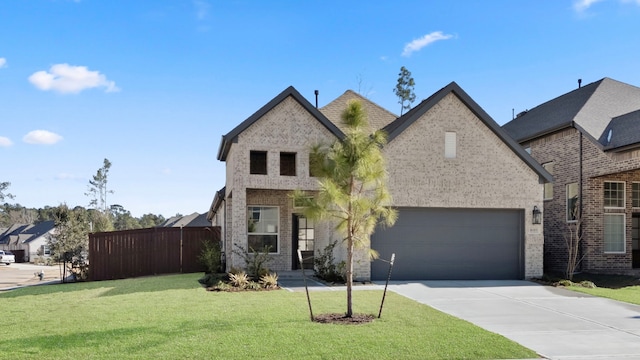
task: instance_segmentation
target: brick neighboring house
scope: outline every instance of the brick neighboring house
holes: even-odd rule
[[[584,257],[582,271],[624,273],[640,266],[639,240],[640,208],[640,88],[608,78],[604,78],[560,96],[523,113],[502,127],[540,163],[554,175],[554,182],[545,187],[544,193],[545,269],[553,271],[566,269],[567,251],[563,235],[567,229],[567,224],[582,219],[583,241],[581,250]]]
[[[270,268],[276,271],[297,269],[296,250],[300,249],[310,255],[322,250],[333,240],[341,240],[331,223],[314,223],[304,217],[289,197],[291,190],[300,189],[312,192],[317,190],[317,179],[309,174],[309,152],[311,145],[323,142],[328,144],[344,136],[340,128],[340,115],[348,100],[356,99],[362,102],[373,128],[383,128],[389,135],[389,142],[384,150],[389,172],[389,188],[400,218],[394,227],[377,230],[371,238],[371,246],[387,259],[395,251],[394,279],[520,279],[542,276],[543,234],[541,225],[532,222],[534,207],[542,208],[542,185],[552,177],[512,139],[455,83],[451,83],[399,118],[350,90],[321,109],[315,109],[294,87],[289,87],[223,137],[218,152],[218,160],[226,162],[226,185],[216,193],[207,218],[221,228],[227,267],[243,266],[241,257],[233,253],[236,243],[245,248],[271,245],[273,250]],[[363,251],[356,253],[354,267],[356,279],[381,279],[386,277],[387,264],[381,261],[371,263]],[[338,261],[347,258],[343,250],[335,254]]]

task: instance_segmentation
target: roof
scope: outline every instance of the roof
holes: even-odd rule
[[[502,127],[517,141],[521,143],[569,127],[575,127],[594,140],[602,137],[612,119],[634,111],[640,109],[640,88],[608,78],[604,78],[555,98],[523,113]],[[640,123],[635,129],[640,130]]]
[[[0,244],[7,244],[28,243],[50,232],[55,229],[55,221],[45,221],[34,224],[15,224],[10,227],[0,234]]]
[[[349,101],[356,100],[360,101],[367,115],[367,118],[372,130],[377,130],[382,128],[395,120],[397,116],[375,103],[351,90],[347,90],[346,92],[320,109],[320,112],[324,114],[328,119],[344,132],[346,130],[342,120],[342,114],[346,107]]]
[[[287,88],[260,109],[228,133],[222,137],[218,153],[218,160],[225,161],[232,143],[237,141],[237,136],[287,98],[291,97],[295,100],[331,132],[340,138],[344,138],[344,133],[332,122],[299,93],[292,85]]]
[[[631,145],[640,143],[640,110],[638,110],[633,112],[616,117],[611,120],[598,140],[605,150],[620,149]]]
[[[390,142],[428,111],[441,101],[444,97],[451,93],[455,95],[473,113],[509,148],[523,161],[533,170],[537,173],[543,182],[553,182],[552,176],[537,162],[496,123],[455,81],[450,83],[413,108],[408,112],[382,129],[388,133],[388,140]]]
[[[190,215],[182,216],[175,216],[168,219],[164,222],[158,226],[160,227],[196,227],[207,226],[211,225],[207,220],[206,213],[200,214],[196,212]]]
[[[216,192],[215,196],[208,213],[207,214],[207,220],[212,220],[225,198],[226,192],[226,186]]]

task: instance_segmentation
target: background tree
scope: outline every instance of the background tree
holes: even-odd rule
[[[401,104],[401,110],[400,115],[402,116],[404,110],[407,109],[407,110],[411,108],[411,104],[415,101],[416,96],[414,92],[414,88],[415,84],[414,80],[411,76],[411,72],[403,66],[402,66],[400,70],[399,77],[394,92],[399,99],[399,103]],[[405,106],[405,102],[407,103]]]
[[[92,199],[91,200],[89,206],[102,211],[106,213],[108,209],[107,200],[107,194],[114,194],[113,190],[107,190],[108,177],[108,173],[112,164],[109,160],[105,158],[102,166],[93,177],[93,179],[89,181],[88,192],[84,194]]]
[[[134,217],[131,214],[128,210],[125,210],[123,206],[119,205],[111,205],[110,209],[113,219],[113,223],[115,230],[122,230],[137,229],[141,228],[139,221]]]
[[[62,282],[65,282],[69,272],[77,278],[86,276],[88,249],[88,244],[89,222],[87,218],[87,212],[83,208],[70,210],[66,204],[62,204],[57,209],[55,222],[56,230],[55,236],[51,237],[48,241],[48,245],[55,260],[61,263],[61,274]]]
[[[140,224],[141,228],[149,228],[158,226],[164,222],[165,218],[161,215],[157,215],[149,213],[148,214],[144,214],[141,218],[138,219]]]
[[[386,143],[386,134],[380,130],[368,134],[368,120],[360,102],[352,101],[347,104],[347,108],[342,114],[342,120],[346,126],[345,137],[329,146],[318,145],[313,147],[311,153],[311,169],[319,179],[319,191],[315,197],[310,197],[301,191],[295,191],[293,195],[295,201],[303,204],[305,216],[318,220],[332,219],[337,222],[337,230],[344,236],[343,241],[347,251],[346,279],[347,285],[347,308],[346,317],[353,316],[352,303],[353,265],[354,249],[368,247],[371,235],[380,221],[389,226],[393,225],[397,217],[397,212],[390,207],[391,197],[386,185],[387,179],[386,164],[381,149]],[[373,250],[371,256],[377,256]]]
[[[5,201],[5,197],[7,199],[13,199],[14,197],[15,196],[7,192],[7,190],[11,183],[9,182],[0,182],[0,203]]]

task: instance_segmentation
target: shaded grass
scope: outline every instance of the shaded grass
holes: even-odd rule
[[[620,275],[596,274],[586,273],[574,274],[573,283],[579,283],[583,281],[589,281],[595,284],[598,288],[587,288],[579,286],[569,286],[568,289],[575,291],[592,295],[640,305],[640,280],[637,276]],[[562,279],[561,275],[555,275],[547,276],[546,281],[552,283]]]
[[[382,318],[366,325],[341,325],[312,323],[309,318],[305,294],[283,291],[230,293],[205,291],[197,282],[199,274],[188,274],[99,282],[31,287],[0,293],[0,307],[11,322],[0,330],[0,357],[15,358],[222,358],[397,359],[488,359],[537,357],[535,353],[507,339],[393,293],[388,293]],[[344,311],[346,294],[342,291],[311,293],[315,314]],[[354,308],[357,312],[377,314],[381,291],[354,291]]]

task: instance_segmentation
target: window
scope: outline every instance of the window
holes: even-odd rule
[[[258,174],[267,175],[267,151],[250,151],[250,174]]]
[[[632,183],[632,207],[636,208],[640,208],[640,182],[636,182]]]
[[[604,253],[625,253],[625,214],[604,214]]]
[[[456,133],[454,132],[445,132],[445,158],[447,158],[451,159],[456,158]]]
[[[604,208],[625,208],[625,182],[610,182],[604,181]]]
[[[314,224],[313,220],[300,216],[298,219],[298,249],[302,251],[314,251],[314,241],[315,237]]]
[[[296,153],[288,153],[280,152],[280,175],[287,176],[296,176]]]
[[[269,246],[269,253],[278,253],[279,207],[261,206],[249,206],[247,211],[248,241],[248,252],[260,252],[265,246]]]
[[[47,245],[41,245],[41,251],[43,256],[50,256],[51,254],[50,247]]]
[[[553,199],[553,186],[554,184],[550,182],[551,183],[545,183],[544,186],[544,200],[549,200]],[[549,162],[541,165],[543,166],[543,167],[549,174],[554,175],[554,162]]]
[[[567,218],[567,222],[572,222],[577,221],[578,211],[578,194],[579,190],[578,183],[571,183],[566,185],[566,204]]]

